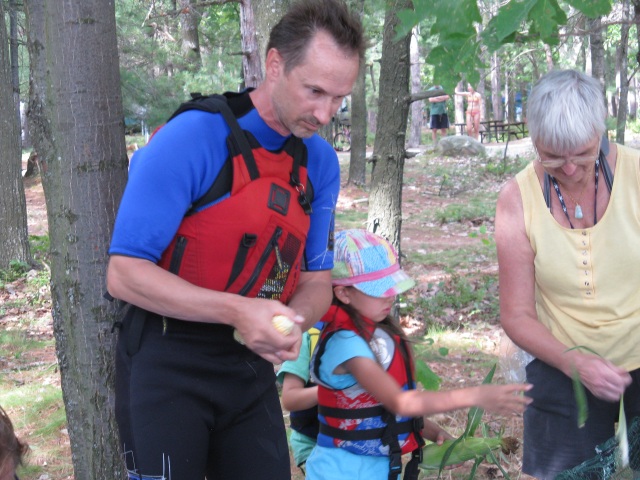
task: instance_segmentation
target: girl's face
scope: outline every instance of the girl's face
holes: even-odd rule
[[[380,322],[388,316],[395,300],[395,296],[379,298],[367,295],[353,287],[335,287],[334,291],[339,300],[346,304],[350,304],[359,313],[363,316],[375,322]]]

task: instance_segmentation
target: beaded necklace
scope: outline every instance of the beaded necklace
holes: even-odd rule
[[[558,183],[554,177],[550,176],[551,181],[555,190],[564,213],[572,230],[574,227],[572,223],[562,194],[559,187]],[[597,222],[597,199],[599,175],[600,159],[601,152],[599,156],[596,158],[595,167],[595,185],[594,208],[594,226]],[[582,217],[582,210],[578,211],[576,207],[576,218],[583,218]],[[578,213],[581,215],[578,217]]]

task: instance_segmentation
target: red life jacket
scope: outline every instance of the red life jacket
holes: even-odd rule
[[[290,298],[297,284],[310,221],[311,206],[305,190],[307,183],[307,149],[301,139],[293,136],[287,140],[281,150],[274,152],[264,149],[250,133],[241,129],[232,110],[235,104],[246,106],[248,94],[243,103],[241,97],[231,97],[228,102],[224,96],[201,97],[202,102],[213,102],[213,106],[198,104],[180,108],[174,115],[190,108],[220,112],[231,129],[227,142],[229,157],[216,181],[207,194],[192,206],[180,225],[174,238],[160,259],[159,265],[193,284],[209,289],[234,293],[249,297],[276,299],[286,303]],[[229,192],[229,185],[222,185],[231,175],[230,196],[219,202],[199,210],[203,206]]]
[[[345,330],[361,335],[347,313],[339,307],[333,305],[323,319],[328,323],[322,333],[312,361],[312,377],[319,387],[318,392],[320,428],[317,444],[324,447],[342,448],[359,455],[390,456],[391,470],[395,467],[401,468],[400,456],[405,453],[419,451],[424,442],[421,436],[422,418],[397,417],[382,406],[378,400],[357,383],[346,389],[336,390],[323,383],[319,377],[320,359],[330,337],[338,331]],[[406,390],[415,389],[413,365],[405,341],[396,335],[391,336],[373,322],[369,322],[366,333],[368,342],[382,367]],[[401,349],[409,360],[405,362]]]

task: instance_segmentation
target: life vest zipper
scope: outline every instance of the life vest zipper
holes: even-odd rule
[[[267,246],[261,256],[257,264],[248,281],[239,292],[240,295],[245,295],[249,292],[256,282],[259,275],[263,269],[272,252],[275,251],[276,259],[279,269],[283,270],[283,264],[278,245],[278,241],[283,231],[281,227],[277,227],[272,236]]]
[[[169,272],[173,273],[178,275],[187,243],[187,238],[182,236],[177,237],[174,249],[169,266]]]

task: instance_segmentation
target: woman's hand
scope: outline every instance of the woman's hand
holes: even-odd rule
[[[609,361],[596,355],[582,353],[575,357],[574,363],[581,380],[585,387],[596,397],[603,400],[613,402],[618,401],[632,381],[630,374],[625,370],[615,365]]]

